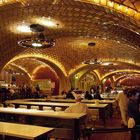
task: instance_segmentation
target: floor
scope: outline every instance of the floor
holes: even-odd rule
[[[114,133],[100,133],[92,134],[90,138],[90,140],[130,140],[130,132],[116,132]],[[121,125],[121,119],[120,114],[117,110],[115,113],[114,112],[112,118],[108,118],[106,122],[106,128],[119,128],[123,127]],[[97,121],[96,124],[96,128],[101,128],[103,127],[101,123],[101,121]]]
[[[116,133],[100,133],[92,134],[90,138],[90,139],[86,138],[84,139],[80,139],[83,140],[130,140],[130,132],[118,132],[120,133],[116,132],[118,133],[114,132]],[[121,119],[119,111],[117,111],[114,113],[113,114],[112,118],[108,118],[106,124],[106,128],[122,128],[121,123]],[[104,126],[102,124],[101,120],[97,120],[95,124],[96,128],[104,128]],[[50,139],[53,140],[55,139]],[[140,140],[139,138],[138,140]]]

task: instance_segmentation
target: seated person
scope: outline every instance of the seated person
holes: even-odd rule
[[[77,95],[75,95],[75,97],[76,103],[73,105],[69,107],[65,110],[65,112],[70,113],[86,113],[87,115],[88,111],[88,108],[86,104],[81,102],[82,98],[81,100],[81,95],[79,94]]]
[[[66,96],[66,99],[75,99],[74,94],[76,94],[72,91],[69,91]]]
[[[95,99],[103,100],[103,98],[101,98],[99,91],[97,91],[94,96],[94,100]]]
[[[85,99],[92,100],[93,99],[92,95],[88,92],[90,91],[86,91],[85,95]]]
[[[64,90],[61,92],[62,96],[66,97],[67,96],[67,92]]]
[[[94,97],[95,92],[94,88],[91,88],[90,91],[90,93],[94,99]]]

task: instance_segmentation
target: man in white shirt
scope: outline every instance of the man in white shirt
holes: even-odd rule
[[[69,107],[65,110],[65,112],[70,113],[86,113],[87,115],[88,111],[88,108],[86,104],[81,102],[82,99],[80,94],[76,95],[75,96],[76,103],[73,105]]]
[[[64,111],[67,113],[83,113],[88,114],[88,108],[86,104],[81,102],[82,99],[80,94],[76,94],[74,95],[75,97],[76,103],[73,105],[69,107]],[[86,115],[85,119],[82,120],[80,128],[81,131],[85,128],[88,123],[88,118]],[[81,137],[83,137],[82,134]]]
[[[122,125],[127,126],[127,114],[128,102],[127,93],[127,89],[126,89],[122,92],[117,94],[116,99],[118,102],[121,114],[122,121]]]

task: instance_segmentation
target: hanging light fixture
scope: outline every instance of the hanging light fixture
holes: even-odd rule
[[[27,37],[18,41],[19,46],[21,46],[27,48],[34,48],[38,49],[47,48],[53,47],[55,44],[55,40],[51,38],[46,37],[43,33],[44,29],[44,27],[42,25],[38,24],[31,24],[30,27],[31,33],[32,31],[32,35],[31,37]]]

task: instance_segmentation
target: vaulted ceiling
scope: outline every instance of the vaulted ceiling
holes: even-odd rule
[[[7,0],[0,3],[0,32],[1,30],[0,39],[0,65],[1,69],[6,63],[7,65],[5,68],[9,65],[13,65],[27,72],[32,73],[34,69],[41,65],[50,65],[56,72],[58,69],[67,76],[72,73],[77,69],[86,66],[81,63],[85,60],[99,58],[97,59],[106,62],[112,62],[116,64],[111,68],[117,70],[127,70],[131,67],[130,69],[139,70],[140,60],[140,0],[24,0],[20,0],[16,1],[12,0]],[[50,48],[46,49],[41,49],[23,48],[19,46],[17,42],[21,39],[31,35],[31,33],[26,33],[17,31],[16,27],[21,24],[26,23],[29,25],[36,23],[41,24],[41,20],[45,17],[45,18],[49,17],[56,21],[57,27],[53,28],[45,26],[45,31],[44,33],[46,36],[54,38],[56,42],[55,47]],[[102,75],[108,73],[106,66],[101,67],[101,66],[95,68]],[[95,46],[87,46],[91,42],[97,43]]]

